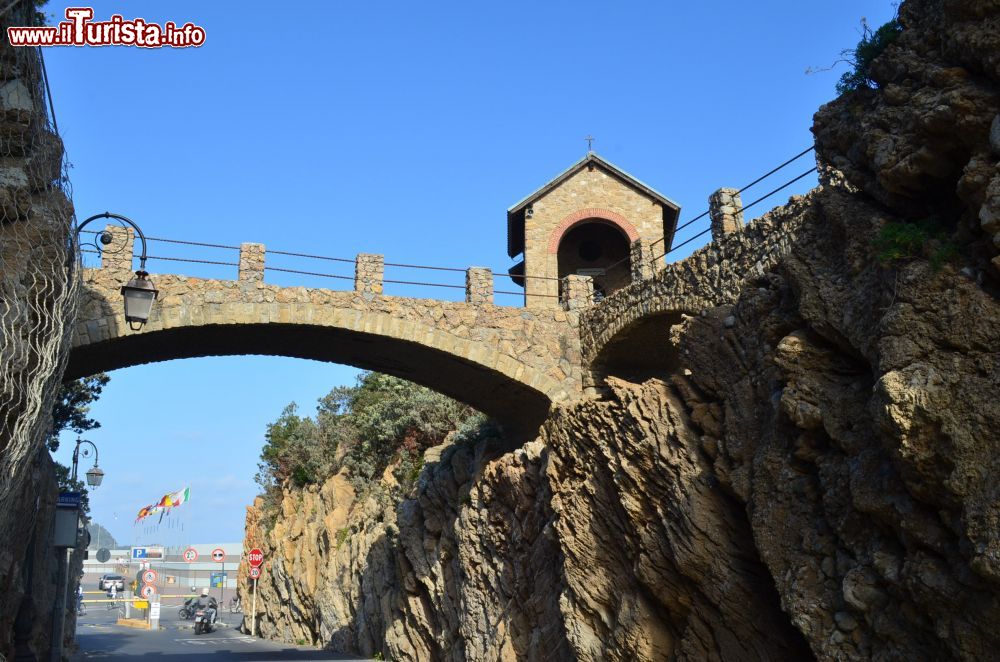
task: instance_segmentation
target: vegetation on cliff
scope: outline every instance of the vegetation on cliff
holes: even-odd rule
[[[289,404],[275,421],[269,424],[256,478],[264,493],[266,507],[275,503],[282,489],[299,488],[323,482],[343,469],[347,470],[353,487],[360,494],[373,488],[390,465],[402,492],[408,491],[418,476],[424,449],[441,443],[452,432],[467,433],[487,423],[486,418],[471,408],[426,388],[395,377],[370,372],[360,375],[356,386],[337,386],[319,400],[314,417],[300,416],[296,403]]]
[[[842,95],[858,89],[869,88],[878,88],[879,84],[872,76],[871,68],[874,60],[885,51],[887,47],[897,39],[902,29],[897,19],[893,18],[875,30],[871,29],[866,20],[862,18],[862,37],[855,48],[842,51],[841,55],[842,61],[848,63],[851,69],[843,74],[836,86],[837,93]]]

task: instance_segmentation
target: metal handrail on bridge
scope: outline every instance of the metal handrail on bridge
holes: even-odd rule
[[[810,146],[737,190],[735,195],[739,195],[785,168],[803,156],[815,150],[814,146]],[[734,213],[739,214],[752,207],[812,173],[818,171],[816,166],[802,173],[749,203],[743,205]],[[667,250],[654,257],[654,260],[658,260],[712,231],[710,227],[678,244],[673,245]],[[711,208],[677,226],[674,230],[673,235],[711,214]],[[651,248],[663,242],[666,238],[662,238],[650,243]]]
[[[350,281],[356,280],[356,274],[349,275],[262,264],[260,268],[265,271]],[[347,258],[265,248],[263,254],[357,265],[357,258]],[[241,246],[159,237],[147,237],[148,242],[201,247],[222,250],[242,251]],[[165,261],[240,268],[240,262],[159,255],[148,255],[146,259]],[[468,269],[446,266],[413,264],[400,262],[382,262],[382,267],[430,271],[441,273],[469,273]],[[382,278],[381,283],[447,289],[466,290],[468,286],[460,284],[393,278]],[[513,283],[525,283],[530,280],[543,281],[562,281],[558,277],[521,274],[512,274],[507,271],[495,269],[483,269],[493,278],[510,278]],[[737,190],[738,195],[774,175],[814,149],[809,147]],[[735,212],[740,214],[817,170],[813,167],[749,203],[743,205]],[[654,263],[712,231],[709,227],[653,257]],[[707,210],[674,228],[672,236],[711,214],[711,210]],[[563,287],[558,294],[531,293],[531,297],[548,298],[566,302]],[[525,296],[525,292],[494,289],[493,294]],[[631,257],[626,257],[604,268],[608,271],[620,267],[629,261]],[[665,240],[665,236],[649,244],[650,251]],[[85,249],[84,253],[97,253]],[[82,230],[87,233],[100,231]]]

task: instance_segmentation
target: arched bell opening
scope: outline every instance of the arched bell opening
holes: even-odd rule
[[[560,240],[557,253],[559,279],[573,274],[587,276],[593,279],[595,296],[598,300],[629,284],[631,280],[631,271],[629,259],[630,247],[628,235],[616,225],[599,217],[584,220],[567,231]]]

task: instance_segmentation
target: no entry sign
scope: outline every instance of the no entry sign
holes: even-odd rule
[[[226,555],[223,549],[219,548],[214,548],[211,553],[212,560],[215,562],[224,562],[226,558]]]
[[[254,548],[248,552],[247,556],[247,560],[249,564],[252,568],[258,568],[262,565],[264,558],[263,552],[258,548]]]
[[[251,567],[249,570],[249,577],[254,580],[260,579],[261,574],[261,567]]]
[[[196,561],[198,557],[197,551],[192,547],[188,547],[183,553],[183,560],[188,563],[192,563]]]

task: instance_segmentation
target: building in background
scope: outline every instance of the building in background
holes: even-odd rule
[[[175,591],[186,592],[212,587],[216,588],[235,589],[237,585],[237,573],[243,552],[243,542],[227,543],[210,543],[189,545],[197,554],[197,559],[190,563],[184,559],[184,554],[188,547],[165,547],[154,545],[144,546],[148,550],[153,550],[156,558],[133,558],[133,547],[127,547],[109,550],[111,556],[107,562],[100,563],[92,549],[89,558],[83,562],[83,575],[82,583],[85,591],[97,591],[100,577],[106,574],[122,574],[129,581],[135,578],[145,561],[158,574],[156,588],[162,594],[169,594]],[[225,555],[224,562],[213,561],[212,551],[222,549]],[[162,556],[154,552],[159,549],[163,550]]]

